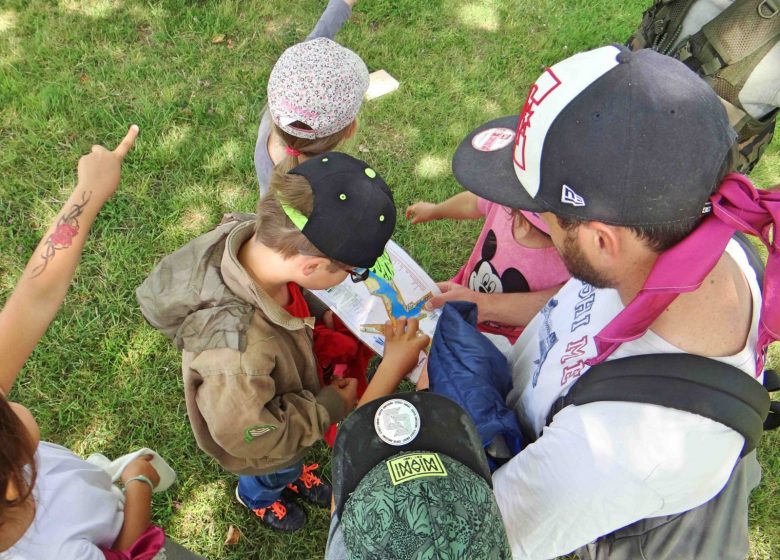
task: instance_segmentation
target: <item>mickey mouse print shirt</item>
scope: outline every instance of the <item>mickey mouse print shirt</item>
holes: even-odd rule
[[[539,291],[559,285],[571,278],[554,246],[543,248],[533,248],[524,246],[515,239],[513,232],[514,219],[509,208],[480,198],[478,202],[478,208],[485,217],[485,223],[475,246],[467,262],[451,280],[474,291],[485,293],[507,293]],[[514,326],[491,322],[485,322],[478,325],[480,331],[506,336],[512,344],[523,331],[523,327]]]

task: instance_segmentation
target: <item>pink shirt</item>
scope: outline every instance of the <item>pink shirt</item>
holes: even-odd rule
[[[517,242],[513,234],[513,220],[511,212],[508,208],[480,198],[478,202],[478,208],[485,217],[485,223],[475,246],[467,262],[451,280],[474,291],[485,293],[505,293],[538,291],[562,284],[571,277],[555,247],[541,248],[529,248]],[[491,322],[486,322],[479,325],[479,330],[505,336],[513,343],[524,328]]]

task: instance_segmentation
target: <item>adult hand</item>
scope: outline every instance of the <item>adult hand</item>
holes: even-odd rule
[[[140,475],[146,476],[152,482],[155,487],[160,483],[160,478],[155,468],[151,465],[152,455],[143,455],[133,460],[125,467],[120,476],[120,480],[124,485],[131,479]]]
[[[447,301],[467,301],[477,303],[481,294],[454,282],[448,281],[443,282],[438,282],[437,285],[442,293],[434,296],[426,302],[425,308],[430,310],[442,307]]]
[[[419,330],[419,321],[415,318],[401,318],[396,320],[394,325],[388,321],[384,327],[385,343],[383,361],[389,369],[396,372],[402,377],[412,370],[417,364],[420,352],[428,346],[430,338]]]
[[[133,145],[139,133],[139,126],[131,125],[125,137],[112,152],[101,145],[93,145],[90,153],[81,157],[78,164],[78,183],[80,187],[90,190],[103,202],[109,199],[115,192],[119,184],[121,164],[124,158]]]
[[[434,212],[436,204],[421,201],[411,205],[406,209],[405,214],[406,219],[411,221],[412,224],[424,223],[436,219]]]
[[[335,378],[328,386],[332,388],[339,394],[345,404],[346,410],[351,411],[357,403],[357,380],[353,378]]]

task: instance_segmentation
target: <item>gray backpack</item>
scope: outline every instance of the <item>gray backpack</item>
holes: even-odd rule
[[[649,403],[694,413],[713,419],[744,435],[745,443],[739,459],[723,489],[712,499],[698,507],[678,514],[643,519],[604,536],[576,551],[582,560],[712,560],[743,560],[748,552],[747,513],[749,492],[760,482],[760,470],[755,450],[764,429],[772,429],[778,426],[778,402],[774,402],[771,413],[769,391],[780,389],[780,378],[772,371],[765,372],[765,386],[761,385],[737,368],[708,358],[687,354],[654,354],[617,359],[594,366],[573,385],[568,394],[555,403],[548,417],[548,425],[556,413],[571,404],[579,405],[600,401],[616,401]]]
[[[739,101],[739,93],[762,59],[780,39],[780,0],[736,0],[698,32],[679,42],[683,21],[696,0],[654,0],[653,4],[644,14],[642,23],[626,44],[633,50],[650,48],[680,60],[706,80],[720,97],[727,111],[730,122],[737,133],[739,152],[736,170],[748,174],[772,139],[778,109],[773,111],[760,120],[751,117]]]
[[[713,499],[693,509],[678,514],[643,519],[602,537],[576,551],[581,560],[743,560],[748,552],[747,513],[749,492],[760,482],[760,470],[755,451],[763,432],[780,427],[780,401],[771,401],[768,394],[780,390],[780,377],[772,370],[765,371],[763,386],[737,368],[709,358],[687,354],[655,354],[628,357],[604,362],[592,367],[570,388],[569,392],[554,403],[546,418],[548,426],[556,414],[567,406],[602,401],[614,401],[648,403],[693,413],[715,420],[744,436],[745,445],[726,485]],[[764,265],[755,249],[744,234],[738,233],[733,236],[743,249],[758,277],[759,285],[763,285]]]

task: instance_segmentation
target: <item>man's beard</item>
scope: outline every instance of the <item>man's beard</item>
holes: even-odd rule
[[[605,274],[595,269],[588,260],[577,243],[574,231],[567,231],[563,246],[560,250],[562,259],[567,269],[573,277],[600,289],[613,287],[612,281]]]

